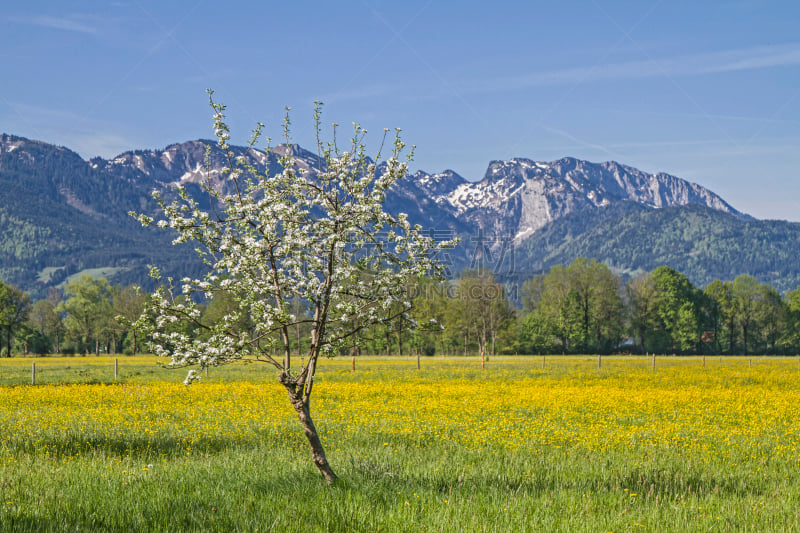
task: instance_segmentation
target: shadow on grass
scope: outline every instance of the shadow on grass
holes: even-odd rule
[[[588,495],[604,506],[630,506],[632,492],[637,494],[637,503],[652,502],[682,502],[689,494],[730,500],[763,494],[763,487],[747,485],[746,481],[735,477],[682,474],[665,475],[657,471],[646,471],[631,473],[618,479],[607,479],[599,472],[581,472],[572,478],[568,473],[555,476],[533,475],[529,477],[491,472],[470,476],[461,476],[457,473],[435,473],[425,474],[403,473],[401,465],[388,462],[367,464],[362,462],[342,465],[337,471],[341,478],[331,487],[326,487],[320,476],[311,466],[288,476],[284,473],[253,479],[246,489],[258,497],[276,498],[281,502],[280,525],[284,526],[284,517],[302,522],[311,531],[375,531],[380,527],[400,531],[421,529],[412,525],[412,519],[418,524],[433,518],[447,520],[447,510],[452,504],[454,512],[468,512],[488,520],[496,520],[497,503],[517,500],[522,508],[546,506],[556,500],[566,507]],[[325,508],[325,513],[314,511]]]
[[[59,531],[62,527],[56,526],[55,522],[45,518],[33,516],[20,515],[13,515],[8,513],[4,514],[0,514],[0,531],[9,532],[31,532],[54,531]]]
[[[36,517],[14,517],[0,514],[0,531],[95,530],[249,531],[262,530],[287,531],[406,531],[419,531],[426,520],[441,520],[432,530],[449,530],[448,511],[445,500],[456,505],[451,512],[477,514],[480,520],[500,519],[493,515],[497,503],[517,498],[535,506],[556,499],[568,506],[571,498],[563,494],[593,494],[605,504],[627,500],[634,491],[643,499],[658,495],[662,501],[680,499],[681,495],[720,493],[729,496],[762,494],[763,486],[746,486],[745,480],[733,474],[706,475],[699,472],[650,468],[618,473],[598,468],[578,468],[566,462],[561,470],[548,472],[531,469],[528,478],[517,465],[515,474],[503,472],[516,467],[512,463],[489,465],[474,474],[464,474],[461,468],[450,471],[431,471],[429,465],[399,461],[392,458],[344,459],[336,466],[340,481],[328,488],[310,461],[307,448],[297,452],[297,460],[270,461],[270,448],[262,446],[256,462],[227,461],[218,465],[214,460],[177,468],[163,477],[143,478],[141,483],[131,483],[131,498],[111,500],[96,513],[90,512],[89,503],[78,506],[56,524],[36,523]],[[206,450],[229,446],[231,442],[209,440]],[[464,518],[465,531],[476,524]],[[453,465],[458,464],[458,454],[452,454]]]
[[[691,495],[752,496],[763,495],[768,489],[757,479],[739,474],[718,472],[713,474],[695,470],[666,469],[657,467],[627,472],[612,472],[593,469],[586,470],[570,469],[569,465],[555,473],[533,471],[527,475],[516,473],[503,474],[502,468],[484,470],[476,474],[461,475],[457,468],[449,472],[437,472],[425,474],[403,472],[403,466],[387,461],[364,461],[351,458],[346,466],[342,469],[341,486],[351,490],[381,491],[387,489],[415,492],[424,491],[443,494],[466,493],[473,491],[503,495],[523,495],[532,499],[560,492],[621,494],[625,491],[645,497],[653,497],[657,495],[662,499],[682,498]]]
[[[262,438],[246,441],[215,437],[195,436],[189,441],[183,438],[157,437],[148,438],[75,436],[61,438],[39,439],[35,442],[20,440],[11,440],[6,442],[5,449],[12,453],[32,454],[39,455],[45,454],[53,458],[73,457],[83,455],[101,453],[111,456],[135,456],[149,457],[156,456],[172,458],[189,454],[198,455],[212,455],[234,449],[244,451],[264,446],[265,442]]]

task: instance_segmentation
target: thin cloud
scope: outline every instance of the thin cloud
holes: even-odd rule
[[[791,66],[800,64],[800,45],[796,44],[789,45],[767,46],[757,47],[740,51],[729,52],[725,54],[728,60],[717,65],[710,65],[707,72],[722,72],[746,70],[772,67]]]
[[[32,105],[24,103],[15,103],[14,106],[17,111],[29,121],[35,123],[47,124],[61,122],[73,122],[84,118],[80,115],[70,110],[56,109],[38,105]]]
[[[117,133],[124,128],[119,125],[100,120],[88,119],[72,111],[22,104],[9,104],[21,121],[12,116],[4,117],[0,114],[0,121],[10,128],[7,132],[62,146],[74,151],[86,159],[97,156],[108,158],[138,146],[132,140]]]
[[[570,133],[562,129],[554,128],[546,126],[542,126],[544,130],[571,140],[585,148],[599,151],[606,154],[611,157],[619,159],[624,159],[624,156],[608,148],[609,147],[598,144],[585,141],[576,137]]]
[[[97,27],[89,25],[82,21],[77,17],[62,17],[38,16],[36,17],[21,17],[13,18],[14,21],[43,27],[68,31],[90,34],[97,34]]]
[[[642,79],[668,76],[673,77],[699,75],[777,67],[800,65],[800,42],[781,45],[763,46],[669,58],[633,61],[581,67],[534,73],[527,75],[476,81],[469,84],[472,91],[490,91],[523,89],[536,86],[555,85],[626,79]]]

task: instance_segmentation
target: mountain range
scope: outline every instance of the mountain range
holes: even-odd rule
[[[440,238],[461,237],[461,244],[444,259],[450,263],[451,275],[479,263],[494,269],[506,282],[519,281],[578,256],[594,257],[623,274],[632,275],[665,264],[687,274],[700,287],[715,278],[730,279],[745,272],[784,291],[800,285],[800,270],[794,259],[800,251],[800,223],[757,220],[738,211],[709,189],[664,173],[650,174],[616,162],[593,163],[567,157],[547,163],[523,158],[490,162],[483,179],[472,183],[451,170],[430,174],[419,170],[397,183],[386,197],[386,210],[407,213],[410,219]],[[69,149],[3,133],[0,140],[0,279],[39,295],[81,273],[103,275],[118,283],[139,282],[148,288],[147,265],[157,264],[167,276],[199,275],[203,269],[191,245],[171,246],[172,236],[152,228],[143,228],[127,214],[130,210],[152,214],[158,210],[150,194],[155,189],[168,194],[177,183],[183,185],[198,199],[204,198],[200,184],[208,178],[216,189],[229,194],[231,185],[222,172],[227,162],[215,141],[199,140],[170,145],[162,150],[131,150],[111,159],[96,158],[86,161]],[[319,157],[297,145],[278,145],[268,152],[236,146],[232,150],[261,171],[277,172],[279,157],[290,150],[298,165],[314,173]],[[210,149],[210,165],[206,168],[206,149]]]

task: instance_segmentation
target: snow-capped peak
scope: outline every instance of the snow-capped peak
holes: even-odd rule
[[[667,174],[650,174],[614,162],[592,163],[572,158],[565,158],[551,162],[538,162],[524,158],[514,158],[506,161],[498,160],[490,162],[483,179],[478,182],[464,182],[433,197],[437,205],[452,209],[456,216],[481,227],[492,228],[497,232],[521,240],[531,235],[547,223],[572,211],[602,207],[621,201],[632,201],[654,208],[696,203],[734,214],[740,214],[715,194],[700,186]],[[414,178],[421,187],[428,188],[435,177],[424,173],[417,173]]]

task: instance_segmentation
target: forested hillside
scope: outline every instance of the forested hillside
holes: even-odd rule
[[[575,212],[551,223],[516,248],[516,260],[522,278],[548,269],[556,264],[567,264],[577,257],[593,257],[626,275],[650,271],[662,265],[666,265],[685,274],[696,285],[702,287],[715,279],[730,280],[741,274],[749,274],[783,292],[797,288],[800,283],[800,263],[797,259],[800,249],[800,224],[784,221],[745,219],[695,204],[657,209],[651,209],[629,202],[596,210]]]
[[[739,213],[711,192],[672,176],[647,174],[615,163],[594,164],[567,158],[546,164],[521,159],[491,163],[483,181],[472,183],[450,171],[432,175],[420,171],[395,185],[386,195],[387,211],[408,213],[410,220],[443,239],[459,236],[462,242],[445,257],[452,278],[467,267],[490,267],[507,287],[579,257],[594,257],[625,277],[666,265],[683,273],[700,288],[714,279],[729,280],[746,273],[784,293],[800,285],[800,224],[781,221],[757,220]],[[203,203],[199,185],[207,177],[215,189],[230,194],[220,150],[210,141],[191,141],[156,150],[131,151],[110,160],[97,158],[87,161],[65,148],[9,135],[0,135],[0,280],[22,288],[36,298],[82,273],[107,276],[112,283],[148,285],[148,265],[158,265],[166,276],[198,275],[202,268],[190,245],[172,247],[170,235],[140,226],[127,212],[155,213],[157,208],[149,193],[156,189],[169,194],[175,184],[181,184]],[[278,145],[268,153],[234,146],[235,153],[259,170],[278,171],[277,157],[290,150],[301,168],[313,172],[317,156],[295,145]],[[210,149],[209,169],[204,168],[205,149]],[[652,198],[652,186],[661,192]]]
[[[113,273],[113,279],[120,283],[147,282],[147,264],[158,264],[171,274],[197,272],[200,266],[190,246],[173,247],[169,236],[153,231],[147,231],[127,214],[130,210],[155,209],[155,204],[145,191],[100,169],[95,168],[67,149],[3,135],[8,147],[12,141],[15,149],[0,151],[0,229],[0,280],[13,284],[31,292],[34,297],[43,297],[47,287],[62,284],[69,276],[85,270],[100,269]]]

